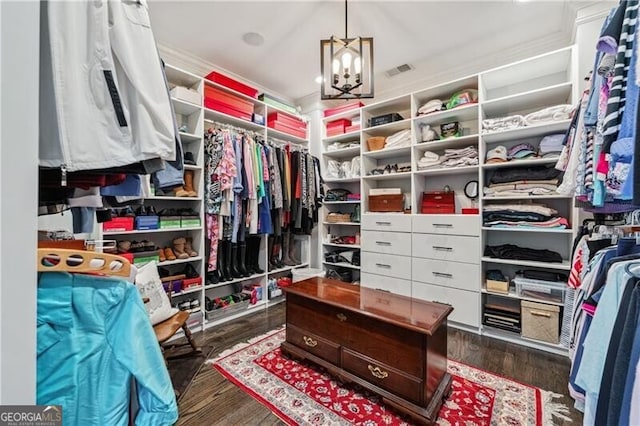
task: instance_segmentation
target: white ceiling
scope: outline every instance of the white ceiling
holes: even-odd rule
[[[157,1],[151,0],[150,10],[154,34],[160,44],[176,50],[187,52],[293,99],[298,99],[317,91],[320,87],[313,81],[319,74],[319,40],[333,35],[344,36],[344,1]],[[422,63],[436,63],[444,56],[450,57],[457,51],[466,52],[458,59],[465,62],[465,55],[496,55],[503,49],[561,32],[569,43],[576,9],[592,3],[575,1],[477,1],[349,1],[349,36],[374,36],[376,87],[389,83],[382,73],[388,69],[406,63],[415,65],[418,72]],[[264,37],[264,45],[257,47],[247,45],[242,39],[243,33],[258,32]]]

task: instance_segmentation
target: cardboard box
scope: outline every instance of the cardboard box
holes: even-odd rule
[[[252,117],[252,114],[239,111],[225,104],[209,99],[205,99],[205,107],[228,115],[234,117],[248,121],[251,121]]]
[[[299,130],[306,131],[308,125],[304,121],[296,117],[280,112],[273,112],[268,114],[267,121],[275,121],[292,128]]]
[[[158,229],[159,223],[159,216],[135,216],[135,229],[140,230],[153,230]]]
[[[486,288],[488,292],[491,292],[503,294],[508,294],[509,292],[509,283],[510,282],[506,281],[486,280]]]
[[[293,129],[287,126],[275,121],[271,121],[269,122],[268,123],[268,127],[288,134],[294,136],[304,139],[306,139],[306,132]]]
[[[177,229],[181,228],[181,217],[179,216],[160,216],[159,221],[159,228],[162,229]]]
[[[242,83],[218,72],[214,71],[204,77],[208,80],[214,82],[248,96],[253,98],[257,98],[258,90],[252,87]]]
[[[179,86],[175,86],[170,92],[172,97],[187,102],[200,106],[202,102],[201,99],[201,95],[196,91],[185,87]]]
[[[181,216],[181,227],[184,228],[199,227],[201,226],[201,222],[200,217],[196,216]]]
[[[113,217],[112,220],[102,223],[103,231],[108,232],[117,232],[132,231],[134,228],[134,217]]]
[[[205,101],[211,101],[220,103],[244,113],[253,114],[254,110],[254,104],[250,101],[224,91],[220,89],[208,86],[205,86]]]
[[[356,110],[364,106],[363,102],[357,101],[351,102],[337,107],[325,109],[323,112],[325,118],[330,116],[339,114],[347,111]]]

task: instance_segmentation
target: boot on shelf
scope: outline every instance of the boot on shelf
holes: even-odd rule
[[[166,257],[164,250],[165,249],[160,248],[158,251],[159,257],[159,262],[165,262],[167,260]]]
[[[206,273],[206,285],[216,284],[220,282],[218,270],[213,270],[215,271],[210,271]]]
[[[232,244],[230,240],[224,240],[225,262],[225,267],[224,265],[225,275],[230,281],[237,277],[235,277],[232,271]]]
[[[290,257],[290,240],[289,238],[290,232],[286,231],[288,232],[283,232],[282,242],[283,240],[282,249],[282,262],[287,266],[293,266],[297,264],[297,263],[293,261]]]
[[[191,257],[197,257],[198,253],[193,249],[193,241],[192,237],[187,237],[185,240],[185,252]]]
[[[173,250],[175,254],[178,259],[185,259],[189,258],[189,254],[186,253],[185,250],[186,239],[184,237],[180,237],[173,240]]]
[[[275,262],[274,249],[274,243],[275,237],[271,236],[268,236],[268,270],[271,271],[278,268],[278,267]]]
[[[274,246],[274,264],[275,264],[277,268],[282,268],[286,265],[281,261],[282,249],[282,236],[278,236],[280,237],[275,237]]]
[[[298,252],[296,239],[294,234],[290,232],[289,235],[289,257],[292,262],[296,265],[302,264],[302,260],[297,257]]]
[[[176,260],[176,256],[173,251],[170,247],[166,247],[164,250],[164,252],[166,260],[171,261]]]
[[[231,273],[234,278],[241,278],[244,276],[243,275],[238,268],[238,244],[236,243],[230,243],[231,245],[231,258],[230,269]]]
[[[194,170],[185,170],[184,173],[184,190],[188,193],[187,197],[197,197],[197,192],[195,191],[194,182]]]
[[[230,281],[233,278],[227,273],[226,266],[226,261],[227,255],[225,243],[224,241],[219,241],[218,246],[218,251],[217,255],[219,276],[220,282]]]
[[[246,257],[247,245],[245,242],[239,242],[238,245],[238,254],[239,252],[238,261],[238,270],[243,277],[249,277],[251,274],[248,269],[247,256]]]
[[[251,270],[248,272],[252,272],[254,274],[263,274],[265,271],[260,268],[260,255],[261,237],[257,236],[247,238],[248,250],[248,255],[251,257],[251,261],[249,263],[251,266]]]

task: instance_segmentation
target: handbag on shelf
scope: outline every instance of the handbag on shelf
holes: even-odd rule
[[[330,201],[328,202],[339,201],[347,201],[348,196],[351,192],[345,189],[337,188],[339,189],[331,189],[327,191],[324,197],[324,201]]]

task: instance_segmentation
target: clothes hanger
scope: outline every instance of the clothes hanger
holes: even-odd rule
[[[630,262],[625,265],[625,272],[635,278],[636,278],[640,279],[640,270],[637,272],[632,271],[631,268],[640,266],[640,262]]]
[[[129,277],[131,273],[131,264],[123,257],[110,254],[66,249],[44,248],[38,249],[37,268],[38,272],[60,272],[83,273],[98,273],[113,276]]]

